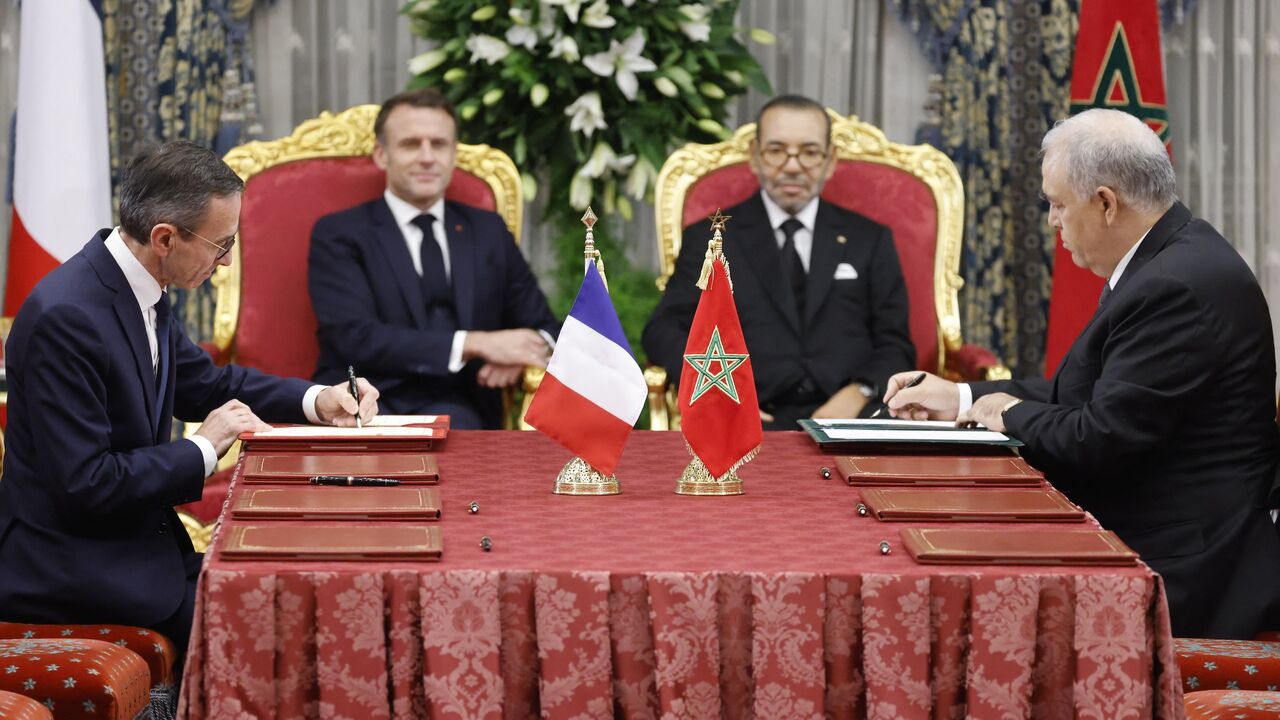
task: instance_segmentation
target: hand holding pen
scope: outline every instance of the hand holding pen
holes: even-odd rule
[[[321,424],[343,427],[362,427],[364,423],[377,415],[378,390],[363,378],[355,377],[351,371],[348,380],[323,388],[314,401],[315,421]]]
[[[927,373],[921,372],[900,389],[904,389],[902,390],[913,388],[921,384],[927,378]],[[887,405],[883,405],[879,408],[869,417],[873,419],[879,417],[888,406]],[[885,400],[886,404],[891,395],[888,395]]]
[[[890,414],[898,418],[917,420],[955,420],[959,410],[960,391],[957,384],[928,373],[913,371],[893,375],[889,380],[884,400]]]
[[[349,365],[348,368],[349,376],[348,385],[350,394],[356,402],[357,409],[354,415],[357,428],[362,428],[363,426],[359,408],[361,399],[360,391],[357,380],[355,375],[353,366]]]

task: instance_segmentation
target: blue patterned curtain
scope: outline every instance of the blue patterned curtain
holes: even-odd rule
[[[957,165],[966,189],[966,220],[961,272],[966,284],[961,293],[962,323],[966,340],[990,347],[1021,377],[1042,376],[1048,303],[1051,287],[1055,234],[1047,223],[1047,210],[1040,200],[1039,142],[1055,121],[1068,115],[1071,70],[1079,0],[888,0],[916,38],[938,75],[930,123],[921,128],[917,138],[946,152]],[[1158,0],[1165,26],[1190,16],[1197,0]]]
[[[253,0],[103,0],[111,159],[114,185],[120,171],[142,147],[180,138],[210,147],[220,154],[243,141],[262,134],[256,118],[248,29]],[[192,291],[175,290],[171,294],[176,312],[194,341],[203,341],[212,337],[213,288],[207,284]]]
[[[962,323],[966,340],[992,348],[1020,377],[1041,374],[1054,242],[1039,195],[1039,141],[1055,119],[1066,116],[1077,6],[1075,0],[890,0],[893,6],[915,35],[938,75],[933,123],[922,128],[917,139],[938,146],[955,161],[966,189],[965,239],[960,271],[966,283],[961,294]]]

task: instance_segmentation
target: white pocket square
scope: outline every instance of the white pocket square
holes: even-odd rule
[[[858,274],[854,267],[848,263],[841,263],[835,268],[834,279],[837,280],[849,280],[858,278]]]

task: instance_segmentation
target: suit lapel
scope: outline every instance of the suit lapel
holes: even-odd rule
[[[115,293],[112,303],[112,308],[133,356],[149,422],[153,429],[156,425],[158,411],[155,405],[156,387],[150,356],[150,348],[140,307],[120,268],[105,246],[104,241],[109,231],[101,231],[89,244],[85,251],[85,256],[103,284]]]
[[[446,203],[445,216],[445,228],[449,252],[451,283],[454,294],[455,307],[459,328],[468,328],[473,327],[476,272],[475,265],[475,238],[470,224],[453,203]]]
[[[826,205],[820,201],[814,227],[810,261],[807,275],[805,299],[805,327],[811,327],[812,321],[828,297],[833,283],[835,266],[843,250],[835,240],[838,233],[830,212]]]
[[[371,211],[373,216],[376,237],[375,241],[382,251],[391,270],[391,275],[405,300],[417,328],[424,330],[427,326],[424,299],[422,293],[421,279],[414,269],[414,264],[403,235],[384,199],[379,199],[372,204]]]
[[[781,312],[793,330],[799,335],[800,322],[799,313],[785,275],[779,268],[779,253],[775,232],[770,224],[760,196],[756,193],[751,200],[740,206],[742,217],[731,220],[726,229],[726,245],[738,243],[743,247],[743,256],[769,299]]]

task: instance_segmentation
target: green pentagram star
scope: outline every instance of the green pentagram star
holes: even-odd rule
[[[738,394],[733,378],[733,371],[748,359],[748,354],[730,354],[725,352],[717,325],[713,331],[707,350],[702,354],[685,354],[684,359],[699,373],[689,401],[691,405],[712,388],[718,388],[736,403],[740,402]],[[719,363],[719,370],[714,371],[710,368],[713,362]]]

